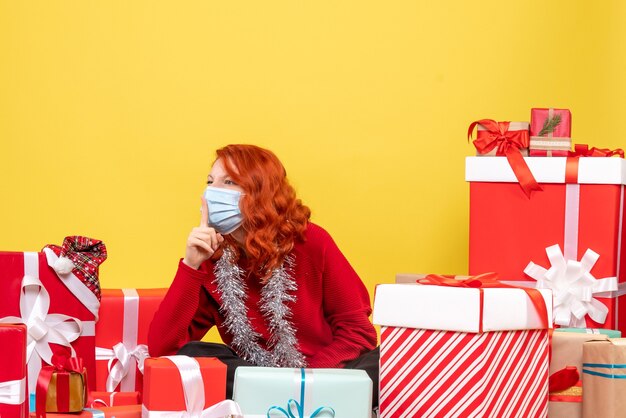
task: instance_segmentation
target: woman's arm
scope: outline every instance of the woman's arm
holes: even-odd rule
[[[175,355],[181,347],[189,341],[200,340],[214,324],[212,315],[209,308],[210,304],[206,292],[202,286],[208,278],[208,272],[191,268],[181,261],[174,280],[155,315],[149,329],[148,338],[149,352],[151,356]]]
[[[369,318],[372,311],[369,295],[364,284],[330,236],[323,230],[327,240],[323,255],[323,308],[325,317],[332,330],[333,336],[332,342],[313,356],[308,359],[308,366],[313,367],[341,367],[346,363],[375,348],[377,343],[377,333]]]

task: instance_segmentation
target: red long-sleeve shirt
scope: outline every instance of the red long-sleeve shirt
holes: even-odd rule
[[[291,254],[295,257],[294,277],[298,288],[293,294],[296,298],[295,303],[288,303],[291,313],[291,322],[296,330],[299,351],[304,355],[308,367],[340,367],[364,353],[375,348],[377,340],[376,332],[369,319],[371,307],[368,293],[363,283],[330,236],[324,229],[309,222],[305,234],[305,242],[297,242]],[[180,262],[176,275],[168,292],[155,315],[149,331],[148,339],[150,355],[158,356],[175,354],[185,343],[201,339],[213,325],[217,326],[223,342],[230,345],[232,338],[223,325],[224,317],[219,311],[221,300],[215,283],[214,262],[208,259],[197,271]],[[262,285],[258,277],[250,274],[245,280],[248,290],[246,301],[248,316],[254,330],[260,334],[259,343],[264,349],[270,336],[267,325],[259,308]]]

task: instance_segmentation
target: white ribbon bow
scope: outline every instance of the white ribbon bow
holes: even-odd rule
[[[119,384],[120,390],[124,392],[134,391],[136,388],[136,368],[143,374],[144,362],[147,357],[149,357],[148,348],[145,344],[137,345],[139,329],[139,306],[140,298],[136,289],[129,288],[121,289],[123,294],[123,310],[122,341],[116,344],[112,348],[96,347],[96,360],[108,360],[108,370],[109,374],[106,383],[106,391],[110,392],[114,392]]]
[[[554,245],[545,249],[551,264],[551,268],[547,269],[530,262],[524,271],[527,275],[536,280],[538,289],[552,289],[554,297],[554,320],[557,325],[581,328],[586,328],[585,316],[589,315],[592,320],[598,323],[604,323],[608,313],[608,308],[601,302],[593,298],[595,293],[618,291],[617,277],[609,277],[597,280],[590,272],[600,256],[591,249],[587,250],[580,261],[565,259],[559,245]]]
[[[231,400],[226,400],[205,409],[204,408],[205,399],[204,394],[204,383],[198,362],[193,358],[185,356],[165,356],[172,361],[179,371],[183,387],[186,411],[150,411],[144,405],[142,409],[142,418],[221,418],[231,416],[242,416],[241,410],[238,404]]]
[[[0,322],[9,323],[22,323],[26,325],[28,330],[27,347],[28,379],[29,392],[35,392],[38,374],[41,368],[41,360],[51,365],[53,354],[49,343],[62,345],[70,348],[72,356],[77,356],[71,344],[82,334],[82,324],[80,320],[63,314],[48,314],[50,302],[49,294],[39,279],[38,253],[24,253],[25,275],[22,281],[20,299],[20,317],[12,316],[1,318]]]
[[[23,379],[10,381],[0,382],[0,404],[20,405],[25,402],[26,396],[26,378],[24,377]]]
[[[135,381],[135,374],[129,372],[134,371],[135,365],[143,374],[145,359],[149,357],[148,348],[145,344],[138,345],[134,348],[129,350],[122,342],[115,344],[112,349],[108,349],[100,347],[96,347],[96,360],[108,360],[108,368],[109,374],[106,383],[106,392],[114,392],[116,387],[123,381],[126,376],[132,375],[132,381],[130,383],[134,389]]]

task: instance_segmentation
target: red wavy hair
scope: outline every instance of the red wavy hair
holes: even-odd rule
[[[295,191],[288,181],[284,167],[275,154],[268,150],[253,145],[233,144],[216,150],[217,159],[221,159],[228,174],[244,191],[240,201],[240,206],[243,216],[242,226],[245,233],[244,247],[250,271],[259,273],[264,281],[268,278],[272,270],[280,266],[293,247],[296,240],[304,240],[304,234],[311,212],[296,196]]]

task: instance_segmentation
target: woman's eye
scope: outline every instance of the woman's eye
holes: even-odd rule
[[[225,180],[224,184],[229,185],[237,185],[234,181],[230,180]]]
[[[208,180],[207,183],[207,185],[209,185],[213,184],[213,180]]]

